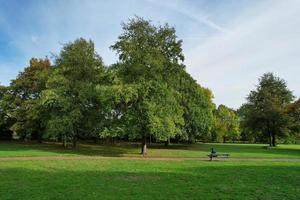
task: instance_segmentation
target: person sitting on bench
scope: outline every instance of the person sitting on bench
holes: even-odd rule
[[[213,147],[212,149],[211,147],[211,152],[208,156],[210,159],[211,162],[214,156],[215,157],[228,158],[230,154],[226,153],[221,153],[221,154],[216,152]]]
[[[212,160],[213,157],[217,157],[217,152],[213,149],[215,148],[211,148],[210,160]]]

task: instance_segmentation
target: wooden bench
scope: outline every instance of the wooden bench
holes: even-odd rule
[[[209,154],[208,155],[208,156],[210,159],[211,162],[214,157],[217,158],[227,158],[231,155],[227,153],[216,153],[212,154],[213,153]]]

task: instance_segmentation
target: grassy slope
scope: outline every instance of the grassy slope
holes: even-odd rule
[[[162,145],[153,145],[148,148],[148,157],[205,157],[209,152],[211,147],[213,147],[219,152],[231,153],[231,157],[253,158],[300,158],[300,145],[280,145],[276,148],[271,149],[265,148],[267,145],[255,144],[197,144],[195,145],[172,145],[166,148]],[[80,155],[103,156],[139,156],[139,145],[133,145],[125,144],[110,146],[81,144],[78,149],[74,150],[70,149],[65,150],[60,145],[34,144],[10,143],[0,142],[0,157],[15,156],[55,156],[60,155],[69,156]]]
[[[226,162],[218,161],[214,162],[202,161],[143,161],[121,160],[93,160],[71,161],[4,161],[0,162],[0,200],[17,199],[43,200],[54,199],[68,199],[72,200],[81,199],[141,199],[145,200],[164,199],[272,199],[284,200],[283,199],[295,200],[300,198],[300,162],[244,161],[236,161]]]

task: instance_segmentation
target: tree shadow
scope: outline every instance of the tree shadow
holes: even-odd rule
[[[13,142],[0,142],[0,151],[3,152],[3,155],[0,152],[0,157],[1,156],[10,156],[10,153],[12,154],[11,156],[39,156],[48,155],[52,156],[59,155],[73,155],[92,156],[115,157],[121,157],[129,153],[138,155],[138,151],[134,152],[134,146],[129,146],[128,144],[126,148],[120,146],[114,145],[106,145],[84,144],[78,144],[77,148],[70,148],[72,147],[64,148],[60,143],[43,143]],[[7,155],[5,152],[8,152]]]
[[[252,144],[217,144],[213,145],[210,145],[214,148],[220,151],[226,152],[234,154],[234,153],[241,154],[251,154],[259,156],[267,155],[272,156],[270,155],[286,157],[287,156],[299,156],[300,158],[300,148],[298,149],[293,149],[281,147],[280,146],[275,148],[267,148],[266,149],[267,145],[260,144],[262,145]],[[208,146],[211,144],[206,144],[204,145]]]
[[[38,144],[40,143],[17,142],[0,142],[0,156],[47,156],[70,155],[95,156],[111,157],[134,156],[140,156],[140,143],[126,143],[124,142],[112,144],[102,144],[80,143],[76,149],[69,148],[65,149],[60,143],[46,143]],[[218,153],[228,153],[235,157],[278,157],[284,158],[285,157],[300,157],[300,149],[284,148],[263,148],[267,145],[238,144],[206,143],[201,143],[199,144],[172,144],[166,147],[164,144],[149,144],[148,147],[149,156],[176,157],[202,157],[207,155],[213,147]]]
[[[213,148],[218,152],[222,153],[239,154],[246,154],[260,156],[267,155],[272,156],[272,155],[285,157],[288,156],[295,156],[293,157],[299,156],[300,158],[300,147],[297,149],[288,148],[280,147],[281,146],[274,148],[267,148],[266,149],[267,145],[261,144],[245,144],[223,143],[199,143],[197,144],[172,144],[168,146],[165,146],[161,144],[156,144],[150,145],[151,150],[152,149],[163,150],[173,150],[194,151],[198,151],[198,152],[203,154],[204,153],[206,154],[210,152],[212,147]]]

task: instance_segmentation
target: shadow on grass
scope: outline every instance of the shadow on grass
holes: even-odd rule
[[[129,152],[134,150],[134,146],[127,145],[127,147],[122,146],[122,147],[114,145],[106,145],[84,144],[79,144],[77,148],[73,149],[74,148],[64,148],[61,144],[55,143],[36,143],[14,142],[0,142],[0,156],[6,156],[5,153],[8,152],[9,157],[9,153],[18,155],[42,155],[40,156],[47,155],[74,155],[93,156],[116,157],[120,157]],[[138,151],[136,153],[138,156]]]
[[[241,154],[250,154],[257,155],[257,156],[265,154],[266,155],[275,155],[284,157],[287,156],[299,156],[300,158],[300,148],[298,149],[292,149],[281,147],[280,146],[276,148],[267,148],[266,149],[267,145],[249,144],[215,144],[217,145],[211,144],[203,144],[207,146],[211,145],[212,146],[219,151],[223,151],[234,154],[234,153]]]
[[[150,149],[165,150],[175,150],[192,151],[209,153],[213,147],[217,152],[224,153],[229,153],[234,155],[237,154],[251,154],[258,157],[265,155],[269,155],[269,156],[273,155],[285,157],[286,156],[299,156],[300,158],[300,146],[299,144],[299,148],[291,149],[293,148],[285,148],[284,146],[280,145],[278,147],[274,148],[265,148],[269,146],[268,145],[260,144],[248,144],[220,143],[201,143],[197,144],[173,144],[168,146],[160,145],[156,144],[150,145]]]
[[[29,199],[33,200],[54,199],[124,199],[142,199],[146,200],[159,199],[271,199],[299,199],[300,190],[298,186],[300,182],[299,166],[258,166],[248,165],[238,166],[206,165],[198,167],[193,167],[175,166],[178,164],[164,166],[157,163],[133,162],[116,162],[110,163],[101,161],[88,163],[82,162],[71,161],[49,162],[30,162],[31,166],[27,163],[18,162],[23,167],[9,166],[9,165],[4,168],[0,166],[0,174],[1,178],[0,187],[0,200],[17,199]],[[145,166],[150,163],[150,167]]]
[[[61,144],[53,143],[45,143],[41,144],[35,143],[13,142],[0,142],[0,156],[36,156],[59,155],[74,155],[97,156],[111,157],[134,156],[139,156],[140,148],[140,144],[136,143],[119,143],[112,145],[88,144],[87,143],[79,144],[76,149],[68,148],[67,149],[63,148]],[[194,156],[203,156],[210,152],[211,148],[213,148],[218,152],[230,153],[234,156],[236,155],[244,157],[260,157],[269,156],[286,157],[290,156],[295,157],[300,156],[300,148],[296,149],[280,147],[278,148],[263,148],[267,145],[247,144],[241,144],[202,143],[198,144],[172,144],[166,147],[162,144],[148,144],[150,155],[151,157],[151,150],[156,150],[155,156],[159,155],[169,157],[167,156],[189,157],[189,155]],[[163,150],[170,151],[167,153]],[[174,149],[174,153],[170,152]]]

